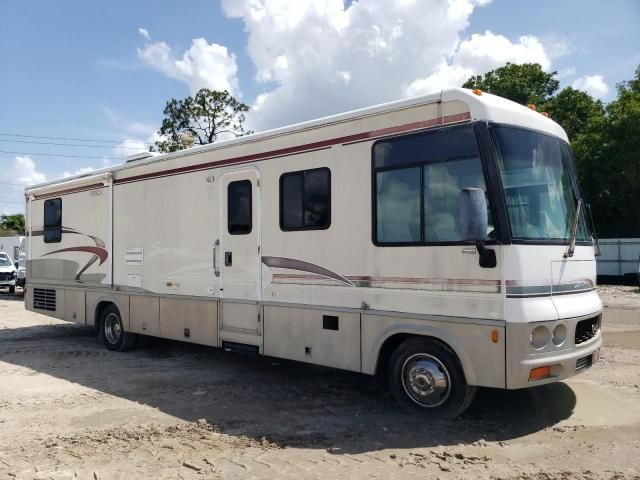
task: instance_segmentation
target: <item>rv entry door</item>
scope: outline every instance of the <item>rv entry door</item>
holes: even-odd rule
[[[229,172],[222,175],[220,187],[220,237],[216,255],[216,269],[220,276],[220,297],[222,301],[220,335],[223,345],[230,342],[254,345],[261,349],[262,327],[258,303],[261,291],[260,218],[259,171],[253,167],[241,170]]]

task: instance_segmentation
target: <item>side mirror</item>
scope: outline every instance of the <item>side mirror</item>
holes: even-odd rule
[[[475,242],[476,248],[479,255],[479,265],[483,268],[495,268],[497,263],[495,251],[486,247],[484,242],[487,240],[488,220],[488,212],[485,192],[479,188],[464,188],[462,191],[460,206],[460,220],[463,238],[467,241]]]
[[[14,266],[17,270],[19,267],[19,262],[15,261],[17,262],[14,262]]]

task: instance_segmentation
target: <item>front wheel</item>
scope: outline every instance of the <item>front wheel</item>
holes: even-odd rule
[[[470,404],[475,394],[475,388],[467,384],[463,371],[455,355],[450,349],[436,341],[424,338],[410,338],[399,345],[392,354],[389,367],[389,387],[394,396],[403,409],[410,413],[428,417],[452,419],[463,413]]]
[[[101,317],[100,328],[103,341],[107,348],[114,351],[123,351],[130,350],[135,345],[136,339],[136,334],[125,331],[120,313],[115,305],[109,305],[102,310]]]

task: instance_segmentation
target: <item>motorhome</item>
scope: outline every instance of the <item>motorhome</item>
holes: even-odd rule
[[[587,368],[599,358],[601,303],[595,287],[596,267],[586,205],[582,199],[566,134],[560,126],[540,112],[477,90],[451,89],[432,95],[402,100],[290,126],[156,156],[141,154],[120,165],[26,189],[28,240],[26,309],[95,328],[108,349],[120,351],[134,347],[138,335],[161,337],[382,376],[402,408],[428,416],[452,417],[461,413],[472,400],[476,387],[518,389],[560,381]]]

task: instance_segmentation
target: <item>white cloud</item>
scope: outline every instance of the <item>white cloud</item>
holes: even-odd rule
[[[20,212],[24,212],[24,190],[26,186],[42,183],[46,181],[46,176],[37,169],[34,161],[29,156],[17,156],[14,160],[13,166],[4,170],[0,170],[0,185],[1,189],[0,208],[4,214]]]
[[[571,66],[564,69],[558,71],[558,79],[562,80],[572,76],[575,75],[576,69],[575,67]]]
[[[609,92],[609,88],[605,82],[602,75],[586,75],[588,76],[581,77],[577,79],[572,83],[572,87],[579,90],[584,90],[595,98],[602,98]]]
[[[216,90],[227,90],[236,96],[240,95],[237,72],[236,54],[229,53],[226,47],[215,43],[209,44],[205,38],[199,38],[193,39],[191,47],[183,53],[181,58],[175,57],[170,46],[164,42],[149,43],[150,37],[148,31],[142,28],[138,31],[148,42],[146,46],[137,50],[139,58],[144,62],[172,78],[183,81],[188,84],[192,94],[202,88],[208,88]]]
[[[125,157],[143,152],[148,151],[148,144],[151,142],[137,139],[126,139],[117,145],[113,150],[114,155],[121,157]]]
[[[536,37],[524,35],[514,41],[488,31],[468,38],[462,37],[474,9],[489,2],[485,0],[361,0],[346,6],[343,0],[319,0],[312,2],[301,2],[297,0],[222,0],[225,15],[243,20],[247,34],[247,52],[256,68],[256,81],[265,84],[266,91],[257,97],[247,118],[250,129],[260,130],[407,96],[434,91],[446,86],[459,86],[472,74],[481,73],[509,62],[538,62],[546,69],[552,64],[543,44]]]
[[[38,171],[34,162],[29,156],[16,156],[14,163],[14,171],[12,176],[14,182],[30,185],[41,183],[46,181],[46,175]]]
[[[138,30],[139,34],[146,40],[151,42],[151,38],[149,33],[147,29],[143,28],[139,28]]]
[[[513,44],[506,36],[494,34],[487,30],[484,34],[473,34],[469,39],[462,42],[455,53],[453,62],[482,73],[486,71],[509,62],[514,63],[539,63],[545,71],[550,68],[551,62],[541,42],[534,36],[527,35],[519,37],[518,42]]]
[[[247,40],[246,52],[256,68],[255,79],[264,90],[256,98],[247,117],[247,127],[257,131],[408,96],[435,91],[448,86],[460,86],[470,75],[479,74],[509,63],[537,62],[549,70],[553,58],[566,54],[572,46],[566,41],[543,42],[535,36],[524,35],[514,39],[489,31],[469,36],[465,35],[473,10],[490,2],[486,0],[361,0],[345,4],[344,0],[222,0],[223,11],[228,17],[240,19],[244,24]],[[236,58],[223,45],[211,44],[201,38],[193,40],[193,45],[178,58],[165,42],[149,42],[147,33],[141,33],[148,43],[137,51],[143,61],[169,76],[187,82],[192,92],[203,86],[216,89],[226,88],[235,94],[239,93]]]
[[[79,175],[90,173],[94,171],[94,168],[90,167],[83,167],[73,172],[67,171],[63,172],[63,177],[65,178],[74,176]]]

